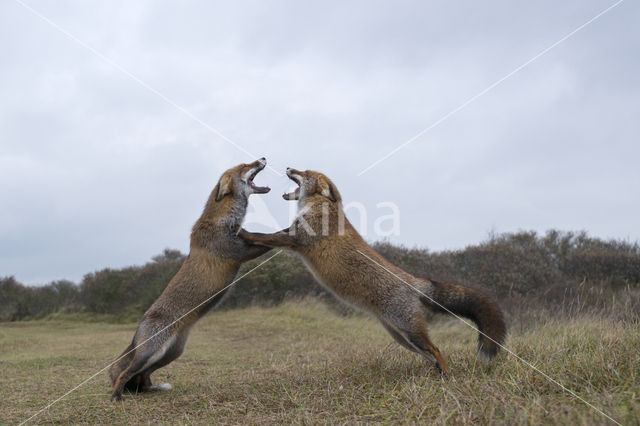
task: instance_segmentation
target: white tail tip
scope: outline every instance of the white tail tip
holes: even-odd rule
[[[150,386],[152,387],[149,389],[152,391],[167,391],[172,389],[172,385],[168,383],[162,383],[164,384]]]

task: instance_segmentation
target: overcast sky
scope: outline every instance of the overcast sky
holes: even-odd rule
[[[376,218],[391,211],[375,205],[393,201],[400,211],[399,233],[388,238],[393,242],[435,250],[459,248],[485,240],[489,232],[528,230],[587,230],[592,236],[640,240],[640,3],[625,1],[362,175],[363,170],[601,12],[616,1],[486,1],[344,2],[257,1],[253,2],[48,1],[23,0],[51,22],[47,22],[16,1],[5,0],[0,7],[0,276],[14,275],[21,283],[38,284],[64,278],[79,281],[87,271],[144,263],[167,247],[188,252],[190,230],[222,170],[264,155],[277,171],[289,166],[322,171],[335,181],[346,202],[361,202],[367,209],[367,224],[354,222],[370,242],[378,239],[372,226]],[[288,225],[290,209],[280,195],[291,187],[288,179],[266,169],[255,182],[272,186],[272,192],[251,202],[248,229],[266,231]],[[217,129],[246,153],[210,130]]]

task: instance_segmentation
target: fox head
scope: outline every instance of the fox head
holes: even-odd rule
[[[233,226],[241,223],[244,217],[248,201],[249,195],[256,193],[261,194],[269,192],[270,188],[266,186],[262,187],[256,186],[253,180],[258,173],[266,167],[266,160],[264,157],[249,164],[240,164],[225,171],[222,175],[212,191],[208,199],[200,219],[196,224],[201,221],[208,221],[212,220],[221,221],[228,225]]]
[[[224,172],[220,178],[212,193],[212,197],[215,202],[220,202],[226,197],[235,198],[235,196],[240,196],[247,197],[253,193],[262,194],[269,192],[270,188],[267,186],[262,187],[256,186],[253,180],[259,172],[265,168],[266,164],[266,160],[264,157],[249,164],[240,164]]]
[[[293,192],[283,194],[284,200],[299,200],[301,202],[314,196],[318,196],[326,198],[329,202],[336,203],[341,202],[341,196],[336,187],[330,179],[323,174],[319,172],[309,170],[303,171],[291,168],[287,168],[286,175],[299,186]]]

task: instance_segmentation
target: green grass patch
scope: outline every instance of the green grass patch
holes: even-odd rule
[[[430,334],[449,363],[451,376],[443,380],[425,360],[395,344],[376,321],[360,314],[343,317],[318,302],[301,302],[266,308],[255,307],[211,313],[194,328],[184,356],[154,374],[154,383],[172,382],[174,390],[150,394],[126,395],[124,403],[109,403],[110,385],[105,371],[33,420],[39,423],[262,423],[348,423],[353,422],[467,424],[609,424],[606,418],[505,352],[487,367],[475,358],[476,333],[454,319],[439,319],[432,323]],[[136,323],[117,324],[60,317],[45,320],[0,324],[0,388],[2,392],[1,423],[19,423],[108,364],[130,343]],[[582,316],[571,320],[549,320],[525,327],[513,327],[506,344],[513,351],[623,424],[640,424],[640,335],[638,325]]]

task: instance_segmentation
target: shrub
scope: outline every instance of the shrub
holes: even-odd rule
[[[572,314],[597,311],[625,319],[637,318],[637,313],[628,316],[628,312],[640,312],[640,302],[640,249],[637,243],[591,238],[585,233],[565,233],[553,230],[541,236],[533,232],[522,232],[493,236],[486,242],[454,251],[432,252],[422,248],[409,248],[384,242],[375,243],[373,247],[391,262],[417,276],[448,282],[456,282],[477,288],[497,300],[511,317],[520,313],[523,307],[538,309],[542,312]],[[0,278],[0,321],[12,321],[27,318],[36,318],[60,311],[100,314],[129,319],[138,317],[152,304],[184,262],[185,256],[176,250],[167,249],[147,264],[119,269],[105,269],[87,274],[79,285],[66,281],[57,281],[41,287],[25,287],[12,277]],[[287,300],[311,296],[326,300],[336,307],[342,306],[319,285],[297,256],[288,252],[283,252],[243,278],[230,290],[221,308],[228,309],[254,304],[275,305]],[[242,266],[238,278],[258,265],[273,251]]]

